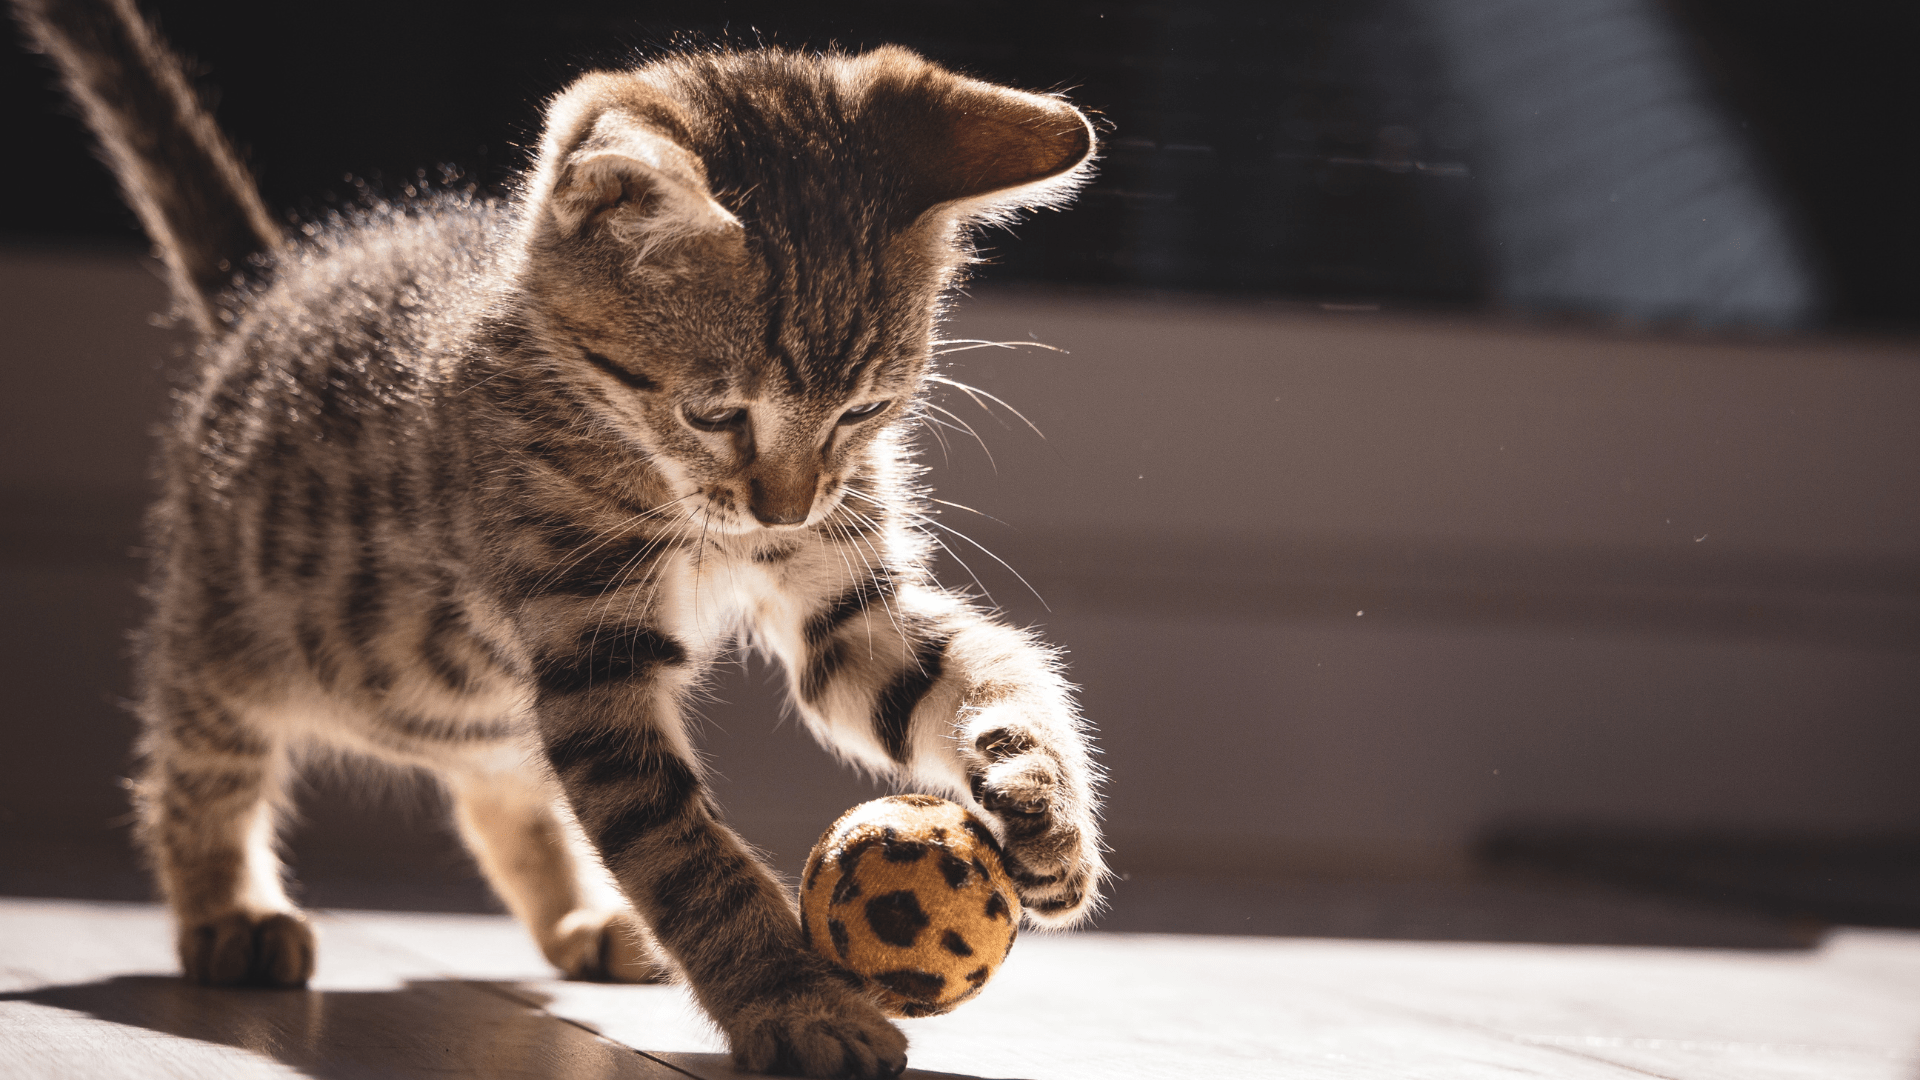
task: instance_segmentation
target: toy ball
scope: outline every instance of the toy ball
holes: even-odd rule
[[[929,795],[899,795],[862,803],[838,819],[812,849],[801,883],[802,932],[814,950],[860,978],[884,1011],[895,1017],[922,1017],[943,1014],[977,995],[1008,954],[1017,934],[1020,909],[1014,887],[1003,866],[995,838],[978,819],[959,805]]]

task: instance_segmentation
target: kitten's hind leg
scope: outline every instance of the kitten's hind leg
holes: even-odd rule
[[[508,908],[525,924],[550,963],[571,978],[657,983],[671,977],[649,931],[614,886],[597,857],[558,804],[559,792],[553,785],[522,773],[459,773],[446,778],[454,801],[454,816],[465,843]]]
[[[287,769],[284,748],[211,699],[188,691],[163,691],[148,709],[143,771],[135,784],[142,840],[176,920],[177,946],[185,977],[203,984],[293,987],[305,985],[315,968],[313,931],[286,895],[275,850],[276,822]]]

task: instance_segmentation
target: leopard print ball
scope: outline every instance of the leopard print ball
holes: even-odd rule
[[[1002,864],[998,844],[986,827],[962,806],[928,795],[901,795],[866,802],[844,814],[814,846],[804,872],[801,898],[803,931],[814,950],[862,978],[869,992],[892,1017],[923,1017],[944,1013],[977,995],[1011,950],[1021,916],[1014,887]]]

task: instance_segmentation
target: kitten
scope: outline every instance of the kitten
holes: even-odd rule
[[[1031,920],[1065,926],[1089,911],[1102,873],[1090,752],[1052,652],[933,581],[916,519],[925,512],[911,448],[943,298],[968,261],[968,228],[1024,207],[1062,205],[1088,173],[1093,131],[1066,102],[958,77],[898,47],[851,55],[715,50],[582,77],[550,103],[535,161],[509,200],[446,194],[369,208],[287,237],[132,0],[20,0],[22,22],[60,68],[169,271],[181,316],[200,331],[198,384],[181,398],[162,452],[164,490],[151,516],[154,609],[140,649],[140,831],[175,917],[184,972],[197,982],[302,985],[314,969],[314,936],[284,891],[274,832],[294,754],[321,750],[432,771],[448,789],[461,834],[498,893],[558,968],[574,977],[684,978],[747,1070],[886,1076],[904,1068],[905,1040],[846,977],[804,950],[792,897],[719,817],[683,723],[686,696],[742,641],[781,658],[798,712],[820,741],[859,764],[963,800],[993,824]]]

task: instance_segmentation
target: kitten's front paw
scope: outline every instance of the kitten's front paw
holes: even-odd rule
[[[176,942],[186,979],[204,985],[248,985],[281,988],[301,988],[311,979],[315,965],[315,938],[305,918],[295,912],[254,913],[236,912],[182,927]]]
[[[975,739],[971,781],[972,794],[981,807],[1002,825],[1004,863],[1028,915],[1043,925],[1066,926],[1090,913],[1098,898],[1099,879],[1104,872],[1098,855],[1095,829],[1085,796],[1077,796],[1063,777],[1059,763],[1024,734],[997,728]]]
[[[896,1076],[906,1068],[907,1039],[870,1000],[827,976],[816,979],[795,980],[801,985],[782,989],[776,996],[747,1005],[723,1023],[737,1067],[745,1071],[816,1077],[847,1077],[856,1080],[879,1080]]]

